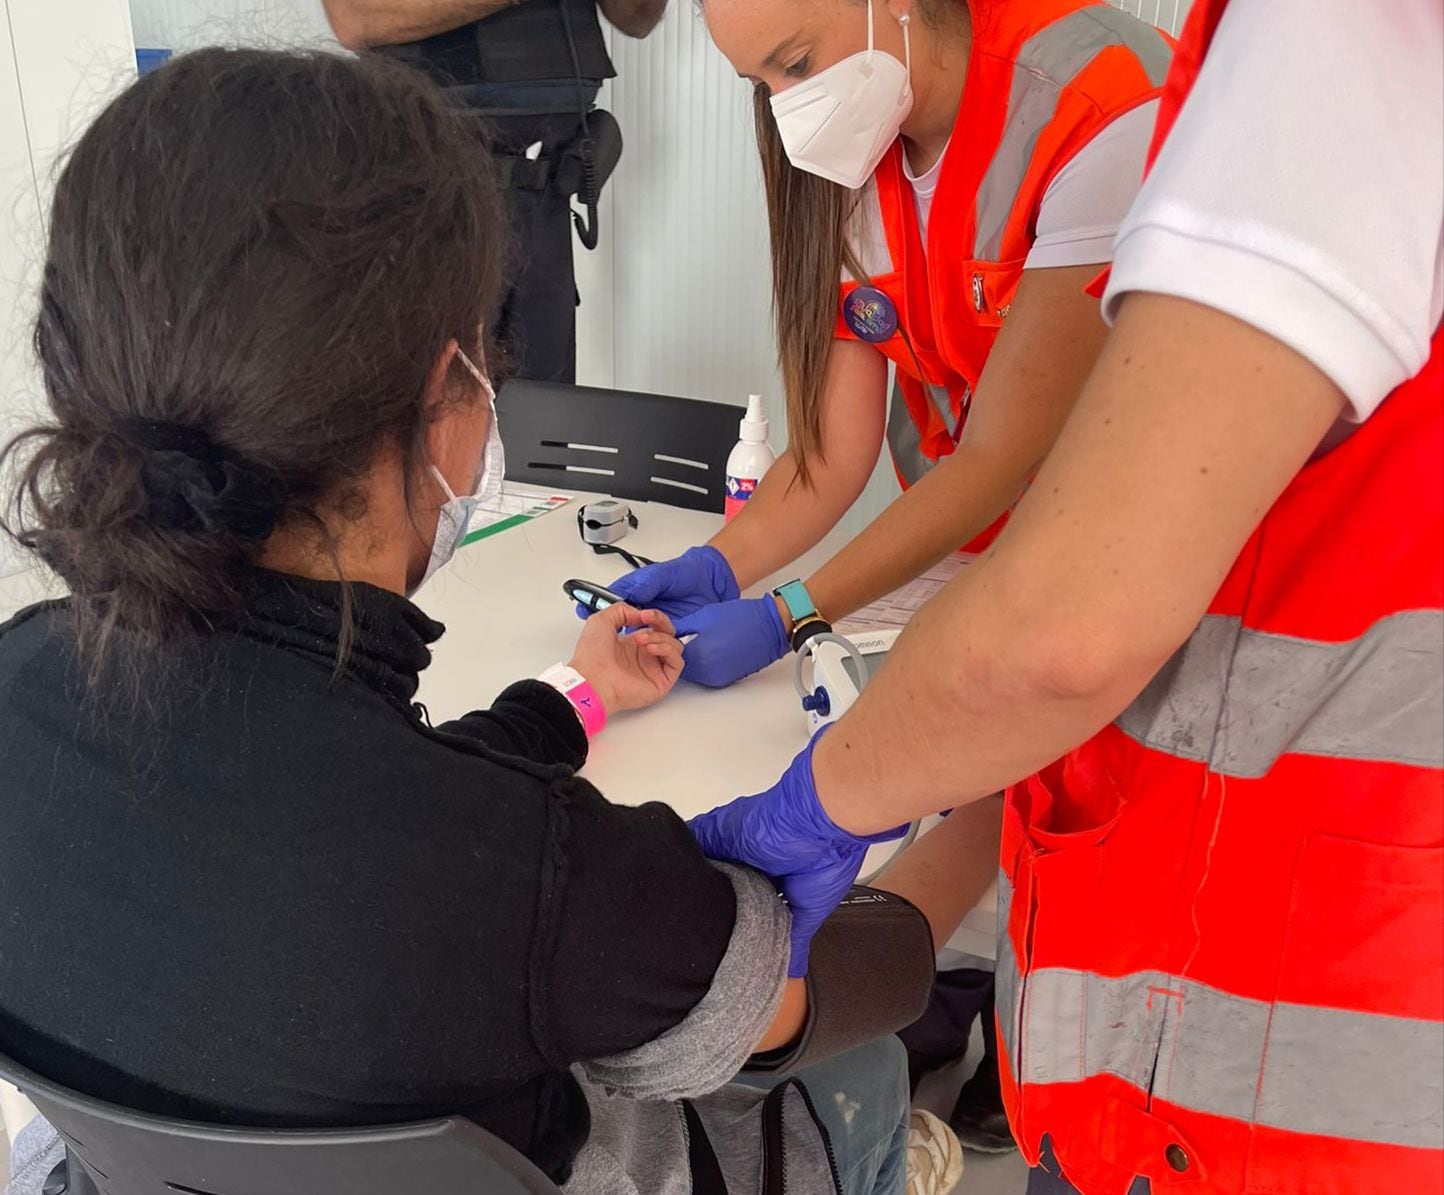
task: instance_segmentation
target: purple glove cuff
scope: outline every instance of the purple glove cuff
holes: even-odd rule
[[[756,600],[764,603],[767,612],[766,625],[773,634],[772,646],[772,662],[782,659],[790,648],[790,644],[786,626],[783,622],[774,597],[769,593]]]
[[[837,825],[823,807],[818,794],[812,764],[812,756],[822,737],[833,729],[833,723],[823,726],[813,735],[804,749],[797,755],[789,766],[788,773],[797,772],[801,794],[811,801],[814,819],[811,824],[825,833],[818,836],[865,847],[896,840],[906,835],[910,822],[869,835],[856,835]]]

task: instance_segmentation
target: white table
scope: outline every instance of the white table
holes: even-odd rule
[[[437,723],[488,704],[504,686],[570,657],[579,627],[560,585],[571,576],[606,583],[629,570],[618,556],[596,554],[578,538],[574,504],[465,548],[417,595],[418,606],[448,626],[431,666],[423,675],[420,697]],[[661,800],[689,818],[733,797],[770,787],[806,740],[806,721],[793,688],[789,658],[726,690],[709,690],[685,683],[652,709],[614,718],[594,745],[584,773],[610,800],[630,804]],[[641,526],[624,541],[626,548],[657,560],[704,542],[720,525],[721,517],[659,505],[633,504]],[[996,895],[991,889],[949,943],[951,949],[987,958],[995,957]],[[840,545],[841,539],[824,543],[772,584],[806,573]],[[876,847],[867,866],[881,864],[893,848]]]

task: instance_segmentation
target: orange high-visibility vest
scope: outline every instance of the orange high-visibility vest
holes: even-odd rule
[[[1172,43],[1159,30],[1098,0],[971,0],[973,39],[964,92],[930,212],[926,253],[921,239],[912,189],[904,176],[901,144],[895,143],[873,175],[892,269],[867,280],[895,305],[900,330],[877,346],[898,367],[887,432],[895,468],[904,487],[911,484],[956,447],[973,393],[1020,282],[1044,194],[1056,174],[1114,118],[1157,97],[1169,64]],[[836,336],[855,338],[841,314],[849,296],[861,283],[852,280],[842,285]]]
[[[1005,1101],[1024,1158],[1036,1165],[1045,1135],[1065,1176],[1086,1195],[1122,1195],[1138,1174],[1165,1192],[1369,1195],[1444,1190],[1444,498],[1444,331],[1437,331],[1425,370],[1398,388],[1344,443],[1304,467],[1264,517],[1189,640],[1111,727],[1007,794],[1003,832],[997,1010]],[[1226,0],[1197,0],[1162,101],[1155,154],[1196,74]]]

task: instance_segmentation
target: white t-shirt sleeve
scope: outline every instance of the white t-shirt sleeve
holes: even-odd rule
[[[893,268],[883,223],[876,181],[870,178],[861,191],[849,219],[845,233],[849,246],[866,276],[871,277],[889,273]],[[845,261],[839,279],[844,285],[854,280]]]
[[[1198,80],[1119,234],[1103,313],[1111,322],[1123,294],[1146,291],[1183,297],[1227,312],[1274,337],[1310,360],[1346,393],[1354,420],[1366,419],[1391,390],[1424,367],[1444,306],[1444,7],[1439,0],[1393,0],[1375,5],[1352,0],[1235,0],[1225,12]]]
[[[1122,114],[1105,126],[1058,171],[1044,193],[1036,223],[1036,238],[1025,262],[1026,269],[1066,267],[1108,263],[1112,258],[1114,240],[1139,191],[1159,105],[1155,99]]]
[[[1157,100],[1142,104],[1111,121],[1056,174],[1041,199],[1036,226],[1036,238],[1025,261],[1025,269],[1107,264],[1111,260],[1113,244],[1124,218],[1138,194],[1158,109]],[[875,179],[870,179],[861,193],[847,232],[850,246],[869,276],[888,272],[892,267],[882,221]],[[913,180],[920,224],[925,237],[940,160],[919,180]],[[844,265],[842,281],[851,279]]]

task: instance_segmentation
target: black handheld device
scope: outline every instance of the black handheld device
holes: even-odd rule
[[[579,579],[571,579],[563,582],[563,589],[567,596],[591,612],[595,613],[614,605],[623,604],[626,600],[605,587],[598,584]]]

